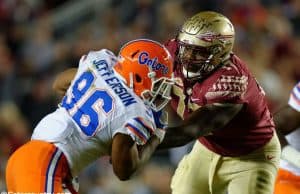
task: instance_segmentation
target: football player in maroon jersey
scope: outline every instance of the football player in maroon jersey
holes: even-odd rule
[[[232,52],[235,35],[234,27],[228,18],[218,13],[210,11],[204,11],[193,16],[184,23],[176,38],[165,43],[175,60],[175,73],[176,81],[172,93],[171,107],[181,119],[171,119],[175,116],[171,114],[169,122],[181,120],[175,127],[169,127],[165,139],[159,148],[166,148],[180,146],[197,139],[191,152],[182,159],[172,179],[171,187],[173,194],[224,194],[228,193],[233,194],[272,194],[280,158],[280,143],[276,135],[274,123],[267,104],[264,92],[243,61]]]

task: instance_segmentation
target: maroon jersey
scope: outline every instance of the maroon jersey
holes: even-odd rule
[[[231,54],[229,61],[215,71],[208,77],[204,80],[191,85],[184,79],[177,61],[175,61],[175,76],[177,80],[172,92],[172,96],[171,105],[176,111],[178,115],[184,119],[190,114],[202,106],[214,103],[238,103],[244,104],[243,109],[224,127],[204,136],[199,138],[200,142],[209,149],[214,152],[224,156],[237,156],[249,153],[263,146],[272,138],[274,130],[274,122],[267,106],[264,92],[255,79],[251,74],[245,64],[235,55]],[[171,41],[165,45],[174,56],[177,51],[177,42]]]

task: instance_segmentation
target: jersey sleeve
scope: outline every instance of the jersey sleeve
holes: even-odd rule
[[[113,132],[113,136],[114,136],[118,133],[123,133],[121,134],[129,135],[132,139],[137,145],[144,145],[150,138],[154,133],[155,125],[154,127],[154,122],[153,122],[142,117],[134,117],[134,118],[127,120],[122,127],[118,129]]]
[[[127,122],[126,123],[124,127],[125,127],[127,132],[135,142],[139,145],[144,145],[154,133],[154,126],[152,122],[141,117],[136,117],[132,119],[131,119]]]
[[[244,98],[243,98],[247,90],[248,84],[248,76],[244,75],[245,74],[238,73],[233,70],[228,69],[230,70],[224,68],[225,70],[215,78],[215,80],[208,86],[207,91],[205,94],[205,99],[208,104],[215,103],[244,103]]]
[[[294,87],[290,95],[289,99],[288,104],[297,111],[300,112],[300,82],[297,82],[299,83],[295,86]]]
[[[143,104],[138,104],[138,105],[126,108],[124,113],[120,113],[121,115],[120,117],[116,117],[113,122],[111,126],[111,127],[116,129],[113,131],[112,136],[114,136],[118,133],[121,133],[130,136],[134,142],[138,145],[144,145],[150,138],[154,133],[154,131],[156,127],[154,119],[153,114],[150,108],[149,109]],[[119,111],[122,112],[122,110]]]

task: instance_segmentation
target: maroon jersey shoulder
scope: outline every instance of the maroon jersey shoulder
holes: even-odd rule
[[[192,98],[194,102],[200,105],[215,103],[247,103],[247,99],[244,98],[250,80],[249,79],[250,75],[248,69],[243,65],[234,62],[235,56],[233,55],[230,61],[225,65],[221,67],[206,79],[202,82],[197,83],[193,87],[193,91]]]

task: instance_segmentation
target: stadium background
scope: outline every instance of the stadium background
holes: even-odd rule
[[[116,54],[122,44],[132,39],[141,38],[150,38],[162,42],[174,37],[185,19],[202,10],[214,10],[222,13],[230,18],[236,29],[236,42],[234,48],[235,53],[244,59],[266,91],[271,109],[274,110],[287,101],[290,90],[300,77],[300,0],[212,0],[208,1],[192,0],[102,0],[0,0],[0,135],[0,191],[5,191],[5,166],[8,157],[17,147],[28,141],[33,128],[42,117],[55,109],[59,100],[50,88],[55,74],[69,67],[76,67],[80,56],[91,50],[106,48],[113,50]],[[107,158],[100,159],[83,172],[79,178],[81,183],[80,188],[81,193],[88,194],[166,194],[170,192],[169,187],[170,180],[178,161],[187,150],[191,149],[189,145],[184,147],[158,153],[132,180],[125,182],[120,182],[114,176]]]

